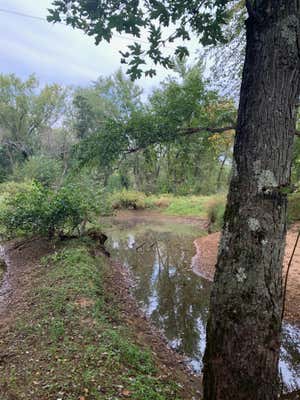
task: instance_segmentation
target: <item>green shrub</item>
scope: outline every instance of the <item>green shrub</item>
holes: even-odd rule
[[[32,181],[17,182],[13,181],[9,181],[0,184],[0,205],[5,198],[10,196],[14,196],[19,192],[25,191],[31,188],[32,182]]]
[[[289,223],[293,223],[297,221],[300,221],[300,192],[296,192],[298,193],[294,193],[289,196],[288,207],[288,221]]]
[[[207,217],[209,221],[209,229],[211,232],[220,231],[222,227],[223,223],[223,219],[225,210],[225,199],[222,195],[217,197],[212,197],[206,204],[206,209]]]
[[[146,195],[140,192],[123,190],[122,191],[113,193],[110,197],[110,201],[113,209],[145,209],[146,207]]]
[[[35,182],[31,182],[24,185],[17,184],[17,188],[13,194],[11,191],[3,194],[0,206],[0,219],[2,228],[1,230],[4,235],[10,237],[21,235],[32,235],[34,234],[47,235],[51,237],[60,232],[67,231],[70,235],[76,228],[79,232],[91,218],[93,214],[97,214],[100,208],[101,198],[90,191],[83,191],[81,187],[71,183],[55,191]]]
[[[63,168],[62,167],[62,162],[58,160],[44,156],[33,156],[27,161],[15,167],[13,174],[13,180],[18,181],[30,180],[34,180],[40,183],[45,186],[50,187],[58,183],[61,177]]]
[[[107,191],[112,193],[118,191],[120,191],[124,189],[128,190],[128,189],[130,185],[130,181],[127,175],[126,174],[118,173],[113,173],[108,179],[107,185],[106,187]]]

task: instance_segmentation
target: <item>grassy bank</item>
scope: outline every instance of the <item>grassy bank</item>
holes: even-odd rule
[[[220,194],[208,196],[174,196],[169,194],[159,195],[153,195],[147,196],[143,193],[139,192],[122,190],[124,191],[113,193],[110,197],[110,201],[113,209],[134,209],[139,210],[146,209],[158,211],[166,215],[174,216],[195,217],[209,220],[212,224],[214,230],[220,229],[225,208],[226,194]]]
[[[163,372],[148,347],[138,344],[137,333],[121,318],[112,287],[108,287],[107,276],[111,267],[103,256],[92,257],[89,246],[79,242],[56,252],[51,256],[41,259],[39,273],[34,275],[29,296],[26,301],[16,321],[0,338],[0,357],[4,351],[8,356],[7,363],[0,358],[0,400],[20,399],[45,400],[49,399],[76,400],[115,399],[127,398],[139,400],[189,399],[189,395],[182,395],[182,388]]]
[[[226,197],[226,193],[207,196],[174,196],[169,194],[159,195],[153,195],[147,196],[143,193],[139,192],[122,190],[124,191],[113,193],[109,198],[113,209],[151,209],[162,212],[163,214],[175,216],[197,217],[209,220],[212,225],[212,230],[218,230],[222,227],[222,222],[225,209]],[[288,222],[292,223],[300,220],[300,192],[289,195],[288,218]]]

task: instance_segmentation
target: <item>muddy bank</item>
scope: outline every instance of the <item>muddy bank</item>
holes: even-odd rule
[[[37,239],[26,242],[10,241],[0,246],[0,256],[6,267],[6,269],[0,289],[0,336],[2,331],[9,329],[10,324],[14,323],[16,316],[30,308],[30,304],[26,303],[28,292],[32,289],[34,278],[39,272],[40,267],[39,262],[40,258],[54,251],[55,245],[47,240]]]
[[[214,276],[215,266],[217,259],[218,245],[220,237],[220,233],[215,233],[210,235],[196,239],[194,242],[197,252],[193,260],[192,264],[194,272],[207,279],[212,281]],[[300,246],[297,247],[289,273],[286,298],[286,304],[285,319],[300,326]],[[284,263],[283,276],[285,276],[287,266],[294,247],[298,232],[300,228],[300,224],[295,224],[289,229],[287,236]]]
[[[200,399],[201,378],[195,375],[186,367],[184,357],[179,355],[168,346],[162,334],[152,326],[140,309],[130,290],[132,283],[127,269],[119,263],[107,261],[111,264],[104,278],[104,287],[109,299],[109,308],[121,310],[117,323],[112,313],[112,326],[121,323],[128,328],[130,333],[136,338],[136,344],[142,348],[149,347],[162,376],[175,381],[181,385],[183,394],[180,398],[187,400]],[[31,362],[24,353],[22,349],[22,338],[19,338],[18,350],[10,351],[6,344],[9,336],[14,334],[16,320],[31,313],[31,309],[37,310],[41,306],[32,295],[33,291],[38,288],[46,272],[40,261],[41,257],[48,255],[61,248],[62,244],[51,243],[46,240],[36,240],[21,245],[15,242],[6,243],[4,250],[5,258],[9,265],[8,273],[6,279],[8,289],[3,296],[0,296],[0,368],[2,360],[9,360],[9,364],[14,363],[19,364],[21,359],[23,365]],[[0,386],[0,395],[5,388]]]

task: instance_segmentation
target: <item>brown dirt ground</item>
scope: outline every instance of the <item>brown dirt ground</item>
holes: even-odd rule
[[[193,270],[198,274],[212,281],[214,275],[215,265],[217,261],[218,244],[220,237],[220,232],[215,233],[207,236],[198,238],[194,243],[197,251],[197,253],[193,260]],[[286,299],[285,319],[298,325],[300,325],[300,242],[295,253],[288,277],[288,281]],[[299,223],[292,226],[289,230],[287,236],[284,262],[283,277],[285,277],[287,266],[293,250],[300,227],[300,223]]]
[[[5,246],[7,250],[7,254],[4,258],[8,264],[4,279],[0,288],[0,336],[9,328],[10,324],[14,322],[15,318],[30,309],[32,305],[27,301],[28,295],[34,284],[35,278],[39,275],[40,271],[39,259],[44,256],[54,251],[54,244],[48,241],[38,239],[29,241],[19,242],[12,241]]]
[[[106,278],[105,286],[110,294],[109,298],[120,310],[121,320],[128,326],[133,333],[137,344],[143,347],[150,347],[158,368],[164,376],[170,377],[182,386],[182,400],[201,399],[201,378],[195,375],[186,367],[184,357],[169,348],[161,332],[155,329],[142,313],[130,292],[131,280],[125,267],[118,263],[111,262],[111,269]],[[13,362],[18,355],[8,353],[2,346],[6,333],[13,328],[16,318],[24,313],[30,312],[31,307],[38,307],[38,303],[33,305],[30,294],[43,271],[39,264],[41,257],[48,255],[57,250],[55,244],[45,240],[38,239],[23,244],[12,242],[5,246],[5,252],[9,261],[7,272],[0,288],[0,364],[2,359]],[[79,308],[87,306],[86,301],[82,298],[78,303]],[[29,362],[25,358],[24,363]]]

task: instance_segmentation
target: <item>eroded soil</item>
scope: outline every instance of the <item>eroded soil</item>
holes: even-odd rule
[[[220,233],[215,233],[204,237],[198,238],[194,243],[197,249],[197,253],[193,260],[193,270],[198,274],[212,281],[217,260],[218,245],[220,237]],[[286,300],[285,319],[290,322],[300,325],[300,242],[294,256],[292,264],[290,268],[287,287]],[[287,236],[284,262],[283,277],[285,277],[287,266],[293,250],[300,227],[300,224],[294,224],[289,230]]]

